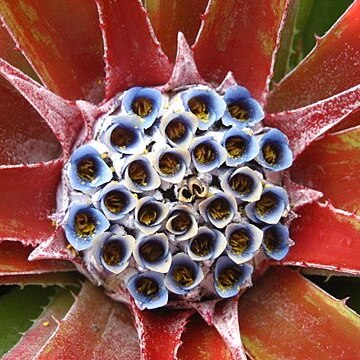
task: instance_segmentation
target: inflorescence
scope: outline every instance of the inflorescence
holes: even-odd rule
[[[280,260],[285,257],[291,244],[287,227],[280,223],[290,210],[287,192],[280,186],[272,184],[267,178],[267,173],[287,169],[292,163],[292,154],[286,136],[277,129],[265,128],[260,124],[264,116],[263,109],[245,88],[238,86],[229,87],[223,95],[205,86],[193,86],[180,91],[164,94],[153,88],[133,87],[119,97],[119,105],[110,115],[99,119],[93,140],[79,147],[74,151],[66,168],[66,182],[69,192],[70,203],[63,224],[68,242],[85,258],[86,266],[96,272],[99,279],[118,278],[133,298],[140,309],[165,306],[169,299],[198,301],[204,298],[230,298],[251,284],[255,254],[264,254],[271,259]]]

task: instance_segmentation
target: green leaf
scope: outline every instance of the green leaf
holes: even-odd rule
[[[41,313],[43,311],[43,307],[49,303],[51,297],[55,292],[56,287],[26,286],[25,288],[15,287],[14,289],[0,297],[0,357],[16,344],[19,340],[24,332],[32,325],[32,320],[36,319]]]

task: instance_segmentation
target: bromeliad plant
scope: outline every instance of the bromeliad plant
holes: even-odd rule
[[[146,1],[146,6],[163,50],[157,41],[143,5],[138,0],[66,3],[67,15],[61,16],[48,4],[28,0],[24,2],[3,1],[0,7],[6,27],[0,31],[3,43],[1,64],[3,104],[2,165],[0,176],[2,198],[0,258],[2,284],[45,284],[76,285],[74,278],[63,273],[75,268],[87,278],[73,304],[67,291],[57,291],[48,306],[20,341],[4,357],[10,359],[98,358],[143,359],[201,358],[246,359],[245,350],[251,358],[350,358],[359,352],[360,321],[357,315],[293,271],[276,265],[311,267],[358,275],[360,247],[357,186],[359,166],[347,168],[347,161],[358,153],[359,67],[358,63],[360,2],[356,1],[307,57],[269,93],[269,86],[275,64],[275,55],[288,57],[298,2],[294,1],[209,1],[193,49],[188,46],[197,33],[199,15],[208,1],[194,1],[193,7],[178,1]],[[206,323],[196,317],[187,325],[196,310]],[[15,43],[27,58],[12,50]],[[38,75],[46,88],[37,83]]]

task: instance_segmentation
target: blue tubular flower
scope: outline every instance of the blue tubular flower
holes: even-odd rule
[[[112,171],[103,159],[98,151],[92,145],[83,145],[74,151],[70,159],[69,165],[68,176],[71,185],[73,189],[86,192],[102,185],[108,182],[112,179],[113,175]]]
[[[230,224],[226,229],[225,233],[227,241],[227,245],[226,250],[227,254],[231,260],[238,264],[244,263],[252,259],[254,255],[258,250],[261,246],[263,237],[263,233],[260,229],[253,225],[244,223],[242,224]]]
[[[196,116],[190,112],[177,112],[170,115],[165,119],[162,120],[160,124],[160,129],[161,133],[168,143],[172,146],[187,148],[189,147],[192,141],[198,126],[198,120]]]
[[[260,199],[254,203],[248,204],[245,208],[246,213],[250,220],[257,222],[262,222],[270,224],[276,224],[284,214],[285,211],[289,204],[288,200],[288,196],[286,192],[283,188],[275,186],[271,186],[264,189]]]
[[[159,174],[161,179],[169,183],[176,184],[180,183],[183,179],[185,175],[186,170],[189,168],[191,160],[188,150],[179,148],[171,149],[166,149],[166,148],[157,152],[154,157],[154,167]]]
[[[201,282],[204,277],[201,267],[186,254],[184,253],[177,253],[173,258],[172,264],[170,269],[165,278],[165,284],[168,289],[172,292],[179,295],[184,295],[197,286]]]
[[[193,88],[181,94],[181,97],[185,110],[193,113],[198,119],[198,128],[201,130],[206,130],[216,121],[220,119],[223,115],[226,109],[226,105],[222,97],[212,90],[208,89],[197,88]]]
[[[143,233],[148,235],[154,233],[159,230],[169,211],[169,206],[161,202],[157,201],[151,196],[147,196],[139,200],[136,206],[135,211],[135,222],[138,229]]]
[[[264,117],[264,112],[260,104],[256,100],[252,98],[248,90],[243,87],[239,86],[233,86],[228,88],[224,96],[224,99],[227,105],[226,110],[222,118],[222,121],[225,126],[234,126],[239,129],[252,126],[261,121]]]
[[[131,295],[135,300],[136,305],[138,306],[140,310],[149,309],[153,309],[161,307],[166,305],[168,301],[168,291],[165,286],[164,281],[164,275],[156,272],[149,271],[144,273],[139,273],[135,275],[130,278],[127,284],[127,289]]]
[[[146,146],[143,137],[143,133],[141,129],[141,121],[137,116],[129,115],[127,116],[118,116],[113,119],[110,127],[105,131],[104,136],[104,141],[109,147],[118,152],[125,154],[142,154],[145,150]]]
[[[264,251],[269,258],[279,261],[283,259],[288,253],[291,242],[289,238],[289,231],[287,226],[280,224],[273,225],[267,226],[263,228],[264,235],[263,246]]]
[[[228,170],[225,174],[221,176],[220,184],[225,193],[229,193],[239,200],[249,202],[253,202],[259,200],[261,196],[262,192],[262,179],[260,173],[251,169],[248,167],[242,167],[235,170]]]
[[[106,232],[99,235],[94,238],[92,246],[92,250],[94,257],[95,261],[103,268],[112,273],[117,274],[121,273],[128,266],[130,257],[133,251],[135,244],[135,240],[131,235],[120,236],[111,232]]]
[[[258,155],[259,151],[259,145],[254,136],[246,131],[235,128],[232,128],[225,132],[221,145],[226,149],[227,153],[226,165],[231,166],[237,166],[249,161],[253,159]]]
[[[277,171],[284,170],[292,165],[293,157],[292,151],[291,151],[287,137],[280,131],[276,129],[272,129],[263,135],[259,143],[260,149],[258,156],[256,160],[259,164],[265,168],[270,170]]]
[[[116,182],[113,182],[108,184],[97,194],[97,198],[100,203],[101,209],[108,219],[113,221],[121,219],[135,208],[137,201],[135,197],[125,186],[120,184]]]
[[[142,155],[132,155],[127,161],[124,167],[124,185],[130,190],[137,193],[140,193],[157,189],[161,183],[159,176],[155,170],[152,166],[149,160],[146,156]]]
[[[167,236],[164,234],[153,234],[155,235],[145,236],[137,239],[134,251],[134,257],[138,265],[143,268],[157,272],[163,273],[167,273],[171,265],[172,256],[169,249],[169,242]]]
[[[211,171],[220,167],[224,162],[226,160],[227,154],[226,150],[214,139],[208,136],[203,136],[205,137],[200,137],[193,141],[190,147],[190,151],[192,160],[197,171],[203,173]]]
[[[232,195],[221,192],[219,192],[214,195],[208,198],[200,203],[199,208],[200,213],[206,221],[208,221],[217,228],[221,229],[228,225],[236,214],[237,212],[237,204],[235,199]]]
[[[144,129],[148,129],[154,122],[158,116],[160,111],[162,107],[162,96],[160,91],[154,89],[138,87],[133,87],[124,93],[122,101],[122,106],[125,111],[129,114],[136,115],[141,119],[141,127]]]
[[[103,233],[110,225],[109,221],[106,218],[100,211],[87,204],[81,204],[73,203],[69,209],[67,221],[65,225],[65,231],[67,239],[76,250],[80,251],[91,247],[93,238],[97,235]]]
[[[171,209],[165,226],[167,231],[175,236],[175,241],[183,241],[188,239],[196,235],[198,231],[198,226],[195,218],[193,214],[192,209],[187,206],[183,205],[178,205]]]
[[[190,258],[195,261],[199,261],[212,260],[217,258],[222,254],[226,247],[226,238],[220,231],[203,226],[199,228],[198,234],[189,241],[186,245],[186,250]]]
[[[215,266],[214,275],[214,282],[215,290],[218,295],[223,298],[229,298],[234,296],[238,294],[241,289],[249,285],[251,281],[251,275],[253,271],[253,267],[248,264],[237,264],[227,256],[221,256],[217,261]]]

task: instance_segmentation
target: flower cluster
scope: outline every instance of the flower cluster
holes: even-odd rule
[[[140,309],[166,306],[170,296],[174,299],[199,300],[205,296],[227,298],[234,296],[251,283],[254,255],[260,253],[279,261],[287,254],[290,243],[287,227],[279,223],[289,210],[288,196],[283,188],[272,183],[267,178],[268,173],[287,169],[292,164],[292,155],[286,136],[277,129],[262,128],[261,123],[264,113],[260,105],[244,87],[230,86],[223,95],[205,86],[193,86],[166,95],[153,88],[134,87],[122,94],[116,109],[98,122],[93,140],[75,150],[66,168],[70,203],[64,223],[65,233],[70,244],[78,251],[82,252],[90,264],[102,277],[119,276]]]

